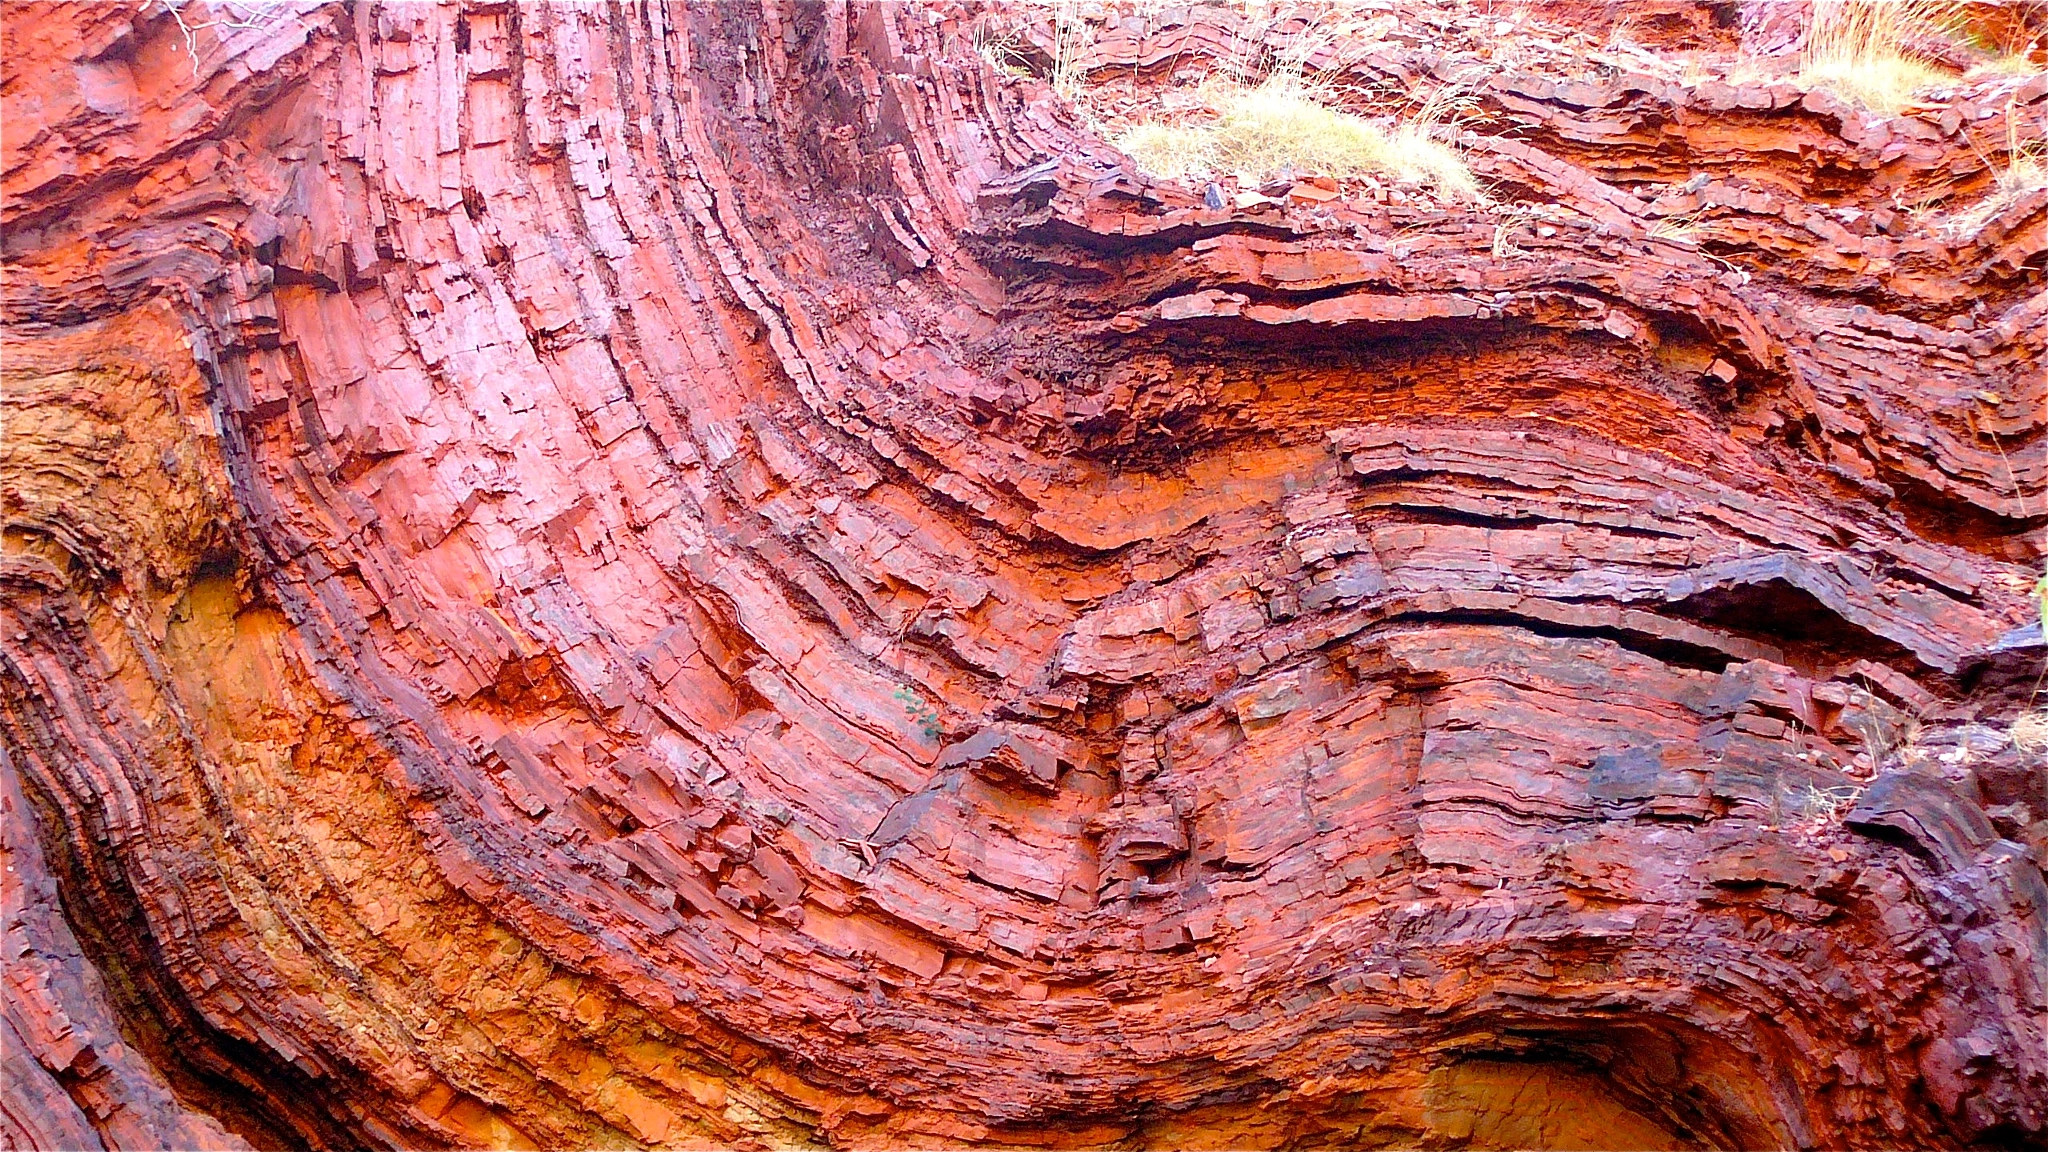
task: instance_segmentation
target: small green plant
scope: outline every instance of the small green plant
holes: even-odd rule
[[[943,734],[942,722],[936,710],[932,708],[915,692],[906,688],[898,688],[892,695],[903,704],[906,712],[913,722],[917,723],[926,738],[935,741]]]

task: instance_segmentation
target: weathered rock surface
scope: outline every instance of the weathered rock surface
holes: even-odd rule
[[[2048,79],[1977,80],[1888,119],[1788,85],[1682,84],[1541,50],[1570,29],[1606,37],[1599,9],[1549,4],[1503,20],[1403,3],[1344,67],[1360,84],[1462,82],[1483,111],[1465,140],[1475,170],[1521,212],[1320,183],[1227,200],[1143,179],[1036,81],[1004,77],[974,52],[975,9],[942,5],[525,6],[12,4],[6,8],[0,719],[8,857],[4,1139],[17,1147],[706,1146],[2031,1146],[2048,1135],[2048,782],[2040,749],[2009,736],[2048,653],[2034,600],[2048,517],[2048,191],[2025,193],[1958,238],[1909,206],[1988,195],[1987,156],[2048,113]],[[1110,19],[1088,60],[1134,92],[1255,36],[1223,8]],[[1733,48],[1712,4],[1644,3],[1636,33]]]

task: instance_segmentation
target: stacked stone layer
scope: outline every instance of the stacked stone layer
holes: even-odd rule
[[[5,1138],[20,1147],[933,1145],[1271,1147],[1348,1143],[1706,1147],[2017,1144],[2048,1132],[2048,775],[2020,720],[2048,651],[2033,598],[2048,517],[2048,191],[2024,193],[1960,238],[1900,205],[1991,194],[1990,153],[2048,112],[2048,79],[1979,80],[1889,119],[1798,88],[1565,75],[1542,57],[1462,80],[1485,114],[1464,145],[1495,206],[1304,183],[1212,200],[1141,176],[1038,82],[1005,77],[975,53],[973,8],[759,2],[718,6],[505,5],[16,6],[5,12],[5,345],[0,703],[8,858]],[[1226,9],[1100,23],[1086,67],[1138,92],[1249,34]],[[1451,80],[1475,25],[1414,4],[1341,67],[1360,84]],[[1705,5],[1661,4],[1674,38],[1724,36]],[[1554,4],[1515,17],[1531,41],[1586,14]]]

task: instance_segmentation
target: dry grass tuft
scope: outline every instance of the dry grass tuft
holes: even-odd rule
[[[2048,141],[2035,140],[2022,143],[2017,138],[2018,113],[2015,107],[2009,106],[2006,111],[2008,131],[2004,165],[2000,167],[1996,161],[1986,158],[1993,170],[1994,188],[1982,202],[1952,214],[1939,227],[1952,240],[1960,240],[1975,233],[2029,194],[2048,187]],[[2048,615],[2044,615],[2044,628],[2048,628]]]
[[[1958,7],[1950,0],[1813,0],[1799,76],[1809,85],[1822,88],[1873,111],[1893,115],[1908,105],[1919,90],[1953,78],[1911,47],[1920,37],[1941,35],[1954,26]]]
[[[1119,148],[1133,159],[1141,170],[1155,177],[1172,180],[1183,180],[1210,173],[1218,167],[1214,129],[1206,125],[1177,125],[1158,122],[1142,122],[1126,130],[1115,142]]]
[[[1119,137],[1116,143],[1149,174],[1174,180],[1230,172],[1257,184],[1292,174],[1320,174],[1342,179],[1373,175],[1434,187],[1441,195],[1480,200],[1479,185],[1455,150],[1432,135],[1444,118],[1441,102],[1433,102],[1418,115],[1387,130],[1326,104],[1326,94],[1291,72],[1279,72],[1255,86],[1214,82],[1204,86],[1201,103],[1214,115],[1212,121],[1174,125],[1154,121],[1135,125]]]
[[[1857,736],[1868,759],[1869,771],[1881,770],[1894,757],[1911,750],[1920,741],[1921,725],[1918,719],[1900,712],[1861,688],[1851,691],[1851,705],[1842,716],[1843,725]]]
[[[1702,207],[1685,213],[1663,217],[1650,226],[1649,237],[1685,244],[1697,244],[1699,240],[1708,230],[1708,223],[1705,218],[1706,208]]]
[[[2015,720],[2010,729],[2009,735],[2013,743],[2020,751],[2030,754],[2048,753],[2048,710],[2038,709],[2024,713]]]
[[[1088,76],[1083,66],[1095,32],[1080,10],[1078,0],[1020,0],[1019,9],[1043,11],[1051,20],[1051,44],[1035,44],[1015,30],[998,30],[985,21],[976,25],[972,34],[974,48],[989,65],[1001,73],[1018,77],[1036,77],[1047,81],[1061,98],[1074,102],[1085,94]]]
[[[1080,63],[1092,40],[1092,29],[1080,12],[1077,0],[1053,0],[1054,43],[1051,82],[1056,94],[1069,101],[1079,98],[1087,77]]]
[[[1813,831],[1836,823],[1852,809],[1863,794],[1864,788],[1859,785],[1842,785],[1825,788],[1811,784],[1793,798],[1802,818],[1801,823]]]
[[[1530,222],[1541,218],[1540,212],[1530,206],[1519,205],[1503,213],[1497,218],[1490,248],[1492,257],[1498,260],[1527,254],[1513,242],[1514,234]]]
[[[973,44],[979,55],[998,72],[1015,77],[1031,77],[1030,59],[1016,37],[993,34],[986,25],[976,27],[973,36]]]
[[[2025,53],[2015,52],[2004,52],[1979,62],[1971,67],[1964,77],[1971,80],[1987,77],[2017,76],[2032,75],[2042,69]]]

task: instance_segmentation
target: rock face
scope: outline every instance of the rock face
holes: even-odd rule
[[[2048,523],[2047,190],[2007,196],[1960,235],[1915,206],[1991,196],[2001,148],[2048,113],[2040,75],[1963,83],[1892,119],[1790,85],[1683,84],[1617,67],[1574,72],[1539,50],[1477,69],[1466,151],[1494,203],[1462,206],[1320,183],[1216,196],[1144,179],[1036,80],[1005,76],[975,52],[976,9],[884,4],[167,6],[7,7],[0,699],[7,862],[4,1140],[19,1148],[709,1145],[2031,1147],[2048,1135],[2048,775],[2021,719],[2045,657],[2034,583]],[[1391,12],[1352,77],[1428,88],[1501,45],[1612,30],[1614,11],[1557,4],[1502,19],[1416,3]],[[1089,63],[1134,92],[1275,28],[1204,8],[1096,21]],[[1716,4],[1637,6],[1635,34],[1734,49]],[[1043,39],[1052,16],[997,13]]]

